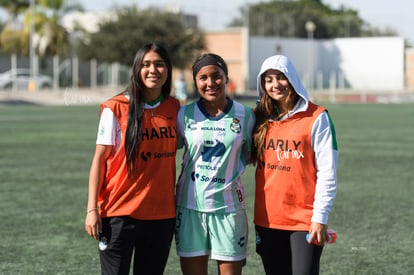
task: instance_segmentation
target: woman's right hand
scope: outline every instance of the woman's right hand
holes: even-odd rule
[[[99,240],[99,233],[103,232],[102,231],[102,223],[101,218],[98,212],[98,210],[94,210],[87,213],[85,223],[85,229],[88,234],[89,235],[94,238],[94,239]]]

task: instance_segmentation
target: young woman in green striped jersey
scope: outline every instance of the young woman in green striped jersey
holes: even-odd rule
[[[248,232],[248,223],[244,203],[244,193],[240,178],[250,160],[251,139],[255,120],[253,110],[227,97],[225,91],[229,80],[227,66],[224,60],[218,55],[209,53],[201,56],[196,60],[193,66],[193,72],[194,84],[200,95],[200,99],[190,104],[180,107],[177,119],[177,130],[184,150],[182,170],[177,183],[176,196],[177,204],[176,237],[177,253],[180,257],[181,267],[183,274],[208,274],[208,262],[209,256],[218,263],[219,274],[241,274],[243,262],[245,261]]]

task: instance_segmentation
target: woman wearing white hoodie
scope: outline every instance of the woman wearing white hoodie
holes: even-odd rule
[[[256,185],[254,221],[256,229],[256,251],[261,256],[266,274],[319,274],[319,264],[323,246],[328,240],[328,216],[336,194],[337,180],[336,173],[338,158],[338,152],[334,126],[326,109],[310,102],[306,91],[293,64],[286,56],[276,55],[264,60],[257,78],[257,88],[260,99],[255,111],[256,121],[253,140],[254,146],[254,156],[257,166],[255,177]],[[309,232],[310,238],[306,242],[306,236]]]

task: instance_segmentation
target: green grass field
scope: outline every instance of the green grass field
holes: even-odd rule
[[[0,174],[1,180],[0,203],[0,274],[99,274],[99,262],[96,242],[87,235],[84,229],[84,222],[87,198],[88,173],[94,149],[100,106],[68,106],[52,107],[21,105],[0,106]],[[338,231],[337,243],[326,246],[321,260],[321,274],[414,274],[414,235],[411,231],[414,227],[414,170],[414,105],[340,104],[327,106],[335,123],[340,153],[338,194],[330,218],[330,227]],[[250,222],[247,264],[243,274],[264,274],[261,262],[255,251],[254,227],[252,222],[254,197],[254,168],[250,166],[243,177],[246,194],[247,209]],[[179,263],[173,243],[165,274],[180,274]],[[210,263],[210,274],[217,274],[215,263]]]

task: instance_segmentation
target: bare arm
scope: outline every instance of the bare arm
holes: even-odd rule
[[[101,145],[97,144],[95,152],[90,169],[89,181],[88,196],[87,213],[85,223],[85,229],[89,235],[98,240],[102,227],[101,219],[97,208],[98,194],[100,186],[104,179],[106,168],[106,159],[110,156],[113,146],[105,145]]]

